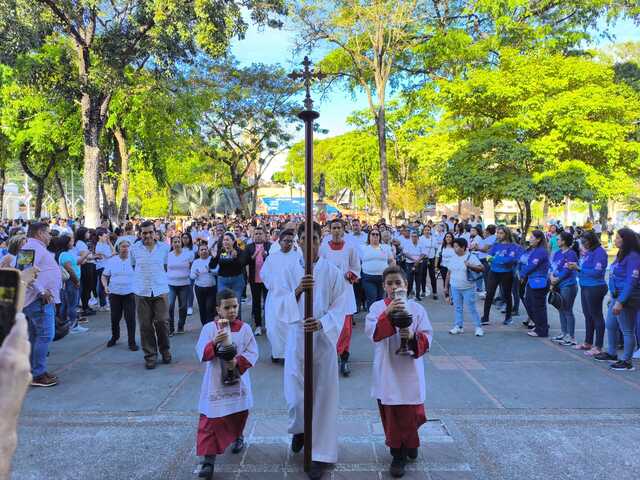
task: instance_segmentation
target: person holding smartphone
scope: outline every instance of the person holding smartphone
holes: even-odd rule
[[[62,286],[61,271],[52,253],[46,249],[51,239],[48,223],[34,222],[29,227],[27,234],[28,239],[23,248],[34,250],[34,265],[39,271],[37,278],[27,288],[25,294],[25,306],[23,311],[30,323],[29,339],[32,347],[31,358],[32,385],[39,387],[48,387],[56,385],[58,381],[57,377],[47,372],[47,361],[49,345],[53,340],[55,333],[55,303],[60,303],[60,293]]]

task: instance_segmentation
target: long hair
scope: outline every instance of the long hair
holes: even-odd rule
[[[508,227],[501,225],[496,228],[496,231],[501,230],[504,234],[504,243],[513,243],[513,237],[511,231]]]
[[[548,248],[546,237],[544,233],[540,230],[533,230],[531,233],[532,236],[539,240],[538,248],[539,247],[543,247],[546,251]],[[534,248],[531,245],[530,248]]]
[[[618,251],[616,259],[620,262],[630,253],[634,251],[640,253],[640,241],[637,234],[629,228],[622,228],[617,231],[617,234],[621,237],[622,241],[622,245]]]

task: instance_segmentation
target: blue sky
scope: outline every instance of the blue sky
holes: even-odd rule
[[[232,47],[232,52],[242,65],[248,65],[252,63],[279,64],[290,70],[299,67],[299,63],[303,58],[294,57],[292,52],[294,45],[295,31],[286,29],[280,30],[250,26],[245,39],[235,41]],[[319,122],[321,128],[329,130],[325,136],[334,136],[339,135],[351,129],[346,123],[347,117],[354,111],[367,108],[366,97],[361,94],[354,97],[349,93],[335,89],[323,99],[316,98],[314,107],[321,115]],[[640,41],[640,28],[629,21],[619,21],[612,30],[616,43],[628,41]],[[284,161],[284,156],[274,160],[267,173],[267,179],[274,172],[278,170]],[[604,38],[595,43],[600,47],[606,47],[610,42]],[[314,60],[319,60],[319,55],[312,52],[310,56]],[[300,139],[304,133],[299,133]]]

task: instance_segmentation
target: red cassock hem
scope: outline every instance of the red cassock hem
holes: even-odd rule
[[[427,421],[424,404],[414,405],[383,405],[378,398],[378,405],[382,423],[385,433],[386,445],[391,448],[418,448],[420,444],[418,432],[419,427]]]
[[[429,342],[428,338],[426,334],[422,332],[416,332],[413,338],[410,343],[410,347],[415,353],[413,358],[418,358],[425,354],[429,349]]]
[[[245,357],[241,355],[237,355],[235,358],[236,362],[236,368],[237,368],[240,375],[243,375],[248,369],[252,367],[252,365]]]
[[[396,334],[396,329],[393,325],[389,316],[384,313],[382,313],[378,318],[375,331],[373,337],[374,342],[378,342],[384,339],[392,336]]]
[[[345,352],[349,352],[352,333],[352,315],[346,315],[340,335],[338,339],[337,346],[337,351],[338,355],[342,355]]]
[[[240,412],[217,418],[209,418],[201,413],[197,433],[197,455],[199,456],[223,454],[228,446],[235,441],[238,437],[242,436],[248,417],[248,409]]]

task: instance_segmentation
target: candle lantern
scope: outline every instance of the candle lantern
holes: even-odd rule
[[[395,290],[393,294],[393,300],[400,299],[403,305],[400,310],[396,310],[391,313],[391,321],[393,325],[401,330],[408,330],[412,323],[412,315],[408,312],[406,307],[407,295],[407,290],[401,288]],[[414,352],[408,348],[408,343],[407,339],[401,339],[401,346],[395,353],[399,355],[414,355]]]

